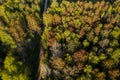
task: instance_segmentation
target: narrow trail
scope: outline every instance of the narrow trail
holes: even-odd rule
[[[40,74],[41,68],[40,62],[44,57],[44,51],[42,46],[40,46],[40,52],[39,57],[39,61],[38,74],[38,80],[41,80],[41,72]],[[41,43],[40,42],[40,44],[41,44]]]
[[[40,51],[39,56],[39,60],[38,73],[38,80],[41,80],[41,67],[40,63],[41,61],[44,57],[44,50],[42,45],[42,41],[40,39],[40,49],[39,53]],[[48,6],[48,0],[44,0],[44,6],[43,15],[46,11]],[[42,25],[43,27],[44,29],[44,25]]]
[[[48,0],[45,0],[44,7],[44,11],[42,12],[46,12],[48,5],[47,7],[48,3]]]

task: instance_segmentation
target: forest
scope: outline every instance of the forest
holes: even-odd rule
[[[0,80],[120,80],[120,0],[0,0]]]

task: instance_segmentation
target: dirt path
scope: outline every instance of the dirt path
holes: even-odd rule
[[[45,0],[44,7],[44,11],[42,12],[46,12],[48,3],[48,0]]]
[[[39,57],[39,61],[38,74],[38,80],[41,80],[41,72],[40,74],[41,68],[40,61],[43,59],[44,55],[44,50],[43,49],[41,39],[40,41],[40,50]],[[43,15],[46,11],[48,6],[48,0],[45,0],[44,3],[44,8]],[[43,26],[44,26],[44,25],[43,24]]]

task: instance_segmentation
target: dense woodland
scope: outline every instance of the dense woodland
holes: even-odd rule
[[[0,0],[0,80],[120,80],[120,0]]]

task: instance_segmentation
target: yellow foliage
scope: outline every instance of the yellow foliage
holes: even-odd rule
[[[22,41],[25,35],[25,33],[22,27],[22,22],[21,24],[19,20],[15,20],[17,21],[11,21],[10,26],[10,32],[16,41],[18,42]]]
[[[43,21],[44,19],[44,22],[46,25],[47,26],[51,25],[53,22],[53,15],[49,14],[44,14]]]
[[[40,28],[38,23],[34,16],[32,15],[27,15],[26,17],[29,29],[32,31],[39,33],[40,32]]]
[[[54,14],[53,18],[54,16],[54,24],[60,24],[61,22],[61,18],[58,14]]]
[[[6,32],[1,30],[0,31],[0,41],[4,42],[3,43],[11,46],[11,48],[15,48],[16,46],[16,44],[12,37]]]
[[[53,67],[59,70],[62,70],[64,68],[65,64],[65,62],[60,58],[56,58],[58,59],[54,59],[52,63]]]

